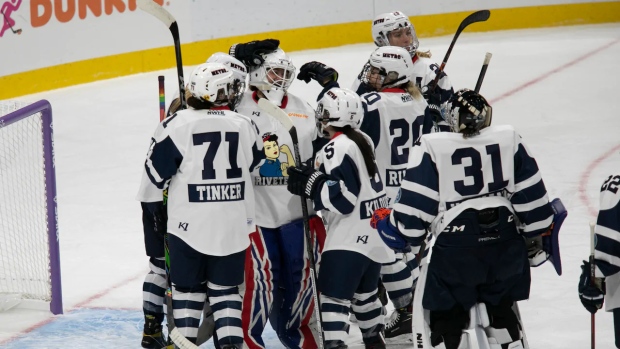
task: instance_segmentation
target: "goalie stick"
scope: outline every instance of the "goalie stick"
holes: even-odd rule
[[[301,197],[304,233],[307,247],[307,252],[310,264],[310,273],[314,304],[314,310],[317,321],[318,343],[318,349],[324,348],[324,339],[322,325],[322,319],[316,281],[317,281],[316,265],[314,257],[314,250],[310,233],[308,211],[306,198]],[[291,136],[293,143],[295,160],[297,164],[302,164],[298,144],[298,139],[296,129],[287,113],[271,102],[264,98],[260,98],[258,102],[259,108],[271,115],[285,127]]]
[[[441,65],[436,73],[435,79],[430,83],[430,92],[434,91],[443,72],[448,60],[452,50],[454,48],[456,41],[463,30],[468,26],[474,23],[478,22],[482,22],[488,20],[490,16],[490,10],[482,10],[473,13],[469,15],[462,21],[457,30],[453,38],[448,50],[445,55]]]
[[[166,10],[151,0],[137,0],[137,4],[140,9],[152,15],[158,19],[168,27],[173,37],[176,57],[176,61],[179,89],[180,94],[179,96],[181,103],[181,109],[186,109],[187,107],[185,96],[185,89],[183,67],[182,63],[181,46],[178,25],[174,17]]]

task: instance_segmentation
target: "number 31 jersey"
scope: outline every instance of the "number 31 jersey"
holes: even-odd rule
[[[547,192],[536,162],[522,142],[521,138],[511,126],[492,126],[482,130],[479,135],[467,138],[459,133],[434,133],[422,136],[419,145],[413,148],[401,188],[400,201],[394,205],[393,224],[397,225],[400,231],[420,243],[435,218],[440,218],[444,212],[470,199],[495,196],[503,197],[509,200],[520,222],[520,231],[527,236],[536,236],[546,231],[552,222],[553,214],[549,201]]]
[[[177,236],[197,251],[208,255],[223,256],[244,250],[249,244],[249,232],[254,223],[254,194],[249,172],[255,164],[255,158],[262,146],[255,126],[249,118],[228,110],[202,110],[186,109],[178,112],[160,123],[154,137],[145,165],[147,174],[152,183],[161,189],[168,185],[168,199],[167,203],[168,217],[167,231]]]

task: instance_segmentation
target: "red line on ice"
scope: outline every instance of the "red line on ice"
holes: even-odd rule
[[[588,197],[586,188],[591,174],[594,168],[595,168],[602,162],[607,158],[615,153],[620,150],[620,145],[617,145],[590,163],[582,174],[580,180],[578,191],[579,191],[579,197],[586,207],[588,211],[593,217],[597,217],[597,209],[593,207]],[[600,182],[602,183],[603,179],[601,177]]]

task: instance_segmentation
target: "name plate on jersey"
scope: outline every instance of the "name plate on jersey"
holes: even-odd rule
[[[245,182],[240,182],[238,183],[211,184],[205,185],[188,184],[188,190],[189,202],[224,202],[245,200]]]
[[[382,208],[384,207],[388,207],[389,203],[389,199],[385,194],[374,199],[361,202],[360,209],[360,219],[370,219],[376,209]]]
[[[400,187],[402,179],[405,175],[406,171],[406,169],[398,169],[394,170],[390,169],[386,169],[386,174],[385,178],[386,186],[391,187]]]

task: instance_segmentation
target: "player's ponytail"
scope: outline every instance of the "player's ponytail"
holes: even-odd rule
[[[411,81],[410,81],[405,84],[403,84],[403,89],[404,89],[416,100],[420,101],[424,98],[419,88]]]
[[[208,102],[193,96],[191,96],[187,98],[187,105],[193,108],[198,110],[205,109],[211,109],[214,105],[212,102]]]
[[[372,177],[376,174],[376,166],[374,161],[375,159],[373,147],[371,146],[362,133],[354,129],[350,126],[346,126],[342,127],[334,127],[335,130],[341,132],[354,142],[358,147],[362,154],[369,176]]]

